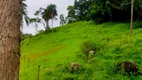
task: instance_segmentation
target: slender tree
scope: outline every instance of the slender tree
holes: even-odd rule
[[[51,20],[52,24],[52,33],[53,31],[53,19],[57,19],[54,17],[58,15],[57,13],[56,6],[55,4],[49,4],[51,5],[47,6],[47,13],[49,14],[46,14],[50,16],[49,19]]]
[[[47,14],[47,9],[43,8],[40,8],[40,9],[36,11],[34,15],[38,16],[41,15],[43,20],[45,21],[46,27],[45,26],[46,33],[48,29],[50,29],[48,22],[49,24],[49,15],[47,15],[48,13]]]
[[[42,23],[40,18],[36,17],[37,18],[29,18],[29,23],[34,25],[36,31],[37,31],[38,25],[38,23]]]
[[[0,80],[19,80],[19,71],[20,55],[20,21],[21,23],[20,14],[20,0],[0,0]]]
[[[52,33],[53,31],[53,24],[54,12],[55,12],[54,9],[56,7],[52,7],[51,17],[52,25]]]
[[[134,0],[131,0],[131,16],[130,29],[130,38],[132,36],[132,32],[133,24],[133,10],[134,4]]]
[[[63,14],[61,14],[60,17],[60,25],[62,25],[63,26],[66,22]]]

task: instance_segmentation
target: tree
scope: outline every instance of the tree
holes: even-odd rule
[[[85,20],[88,12],[89,3],[88,2],[90,1],[86,0],[75,0],[74,5],[75,12],[77,21],[81,20]]]
[[[75,14],[74,6],[68,6],[67,10],[68,10],[67,22],[68,21],[67,23],[72,23],[76,21]]]
[[[20,55],[20,21],[21,23],[20,14],[20,0],[0,0],[0,12],[1,16],[0,21],[0,79],[3,80],[19,80],[19,71]]]
[[[106,5],[105,3],[106,7],[107,12],[108,10],[109,18],[110,22],[112,19],[112,15],[111,8],[112,10],[111,3],[110,1],[106,1]]]
[[[134,0],[131,0],[131,16],[130,29],[130,38],[132,36],[132,32],[133,24],[133,12]]]
[[[40,18],[36,17],[37,18],[29,18],[29,23],[34,25],[35,27],[36,32],[37,31],[38,23],[42,23]],[[44,23],[43,24],[45,27]]]
[[[27,25],[29,25],[29,18],[27,14],[29,12],[27,11],[27,5],[24,2],[27,0],[20,0],[21,1],[21,27],[23,27],[23,23],[24,23],[24,21],[26,22]],[[23,21],[23,20],[25,20]]]
[[[63,14],[61,14],[60,17],[60,25],[62,25],[63,26],[66,22]]]
[[[51,4],[46,8],[49,10],[49,15],[51,15],[51,18],[50,18],[52,22],[52,33],[53,31],[53,19],[57,19],[54,17],[58,15],[57,13],[56,6],[57,5]]]
[[[130,16],[131,9],[130,11],[131,5],[131,0],[75,0],[74,5],[72,8],[74,8],[73,10],[75,13],[75,17],[74,17],[76,21],[85,20],[92,20],[96,22],[96,23],[100,23],[108,21],[125,21],[125,22],[130,20],[130,18],[131,14]],[[133,9],[134,13],[133,20],[137,20],[142,19],[142,0],[133,0],[135,1],[134,6],[134,11]],[[71,12],[69,9],[69,13]],[[124,17],[121,16],[126,16]]]
[[[45,31],[46,29],[46,33],[49,28],[50,30],[49,24],[49,20],[52,20],[52,28],[53,26],[53,19],[57,19],[55,18],[58,14],[57,15],[56,5],[52,4],[51,3],[48,7],[47,5],[47,8],[40,8],[37,12],[36,10],[35,15],[39,15],[39,13],[42,17],[42,20],[43,18],[46,24],[46,28]]]

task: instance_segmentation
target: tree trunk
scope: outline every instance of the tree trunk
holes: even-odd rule
[[[53,31],[53,15],[52,17],[52,33]]]
[[[54,12],[54,7],[52,10],[52,15],[51,13],[52,19],[51,17],[52,25],[52,33],[53,31],[53,24]]]
[[[47,33],[48,28],[49,30],[50,28],[47,20],[46,23],[46,29],[45,29]]]
[[[20,55],[20,21],[21,23],[20,18],[20,0],[0,0],[0,80],[19,80],[19,71]]]
[[[131,0],[131,16],[130,29],[130,39],[132,35],[133,22],[133,12],[134,0]]]

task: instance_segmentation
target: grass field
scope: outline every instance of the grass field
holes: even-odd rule
[[[116,65],[121,62],[127,60],[134,61],[140,69],[142,66],[142,28],[138,28],[133,30],[133,34],[131,40],[129,37],[129,23],[117,23],[115,22],[99,24],[97,25],[92,22],[88,22],[82,21],[83,22],[78,22],[55,28],[55,32],[54,33],[50,32],[45,34],[46,33],[42,32],[39,34],[31,38],[27,38],[21,42],[21,55],[20,76],[20,80],[37,80],[38,72],[38,67],[40,64],[40,80],[142,80],[142,76],[138,75],[132,75],[130,76],[117,73],[116,69]],[[89,62],[84,58],[84,54],[81,50],[81,45],[82,45],[84,41],[91,41],[95,44],[97,48],[99,48],[96,52],[95,56],[93,56],[91,61]],[[75,72],[72,73],[67,70],[73,62],[77,62],[80,66],[79,70]],[[136,24],[134,24],[136,28],[137,27],[141,27],[140,23]]]

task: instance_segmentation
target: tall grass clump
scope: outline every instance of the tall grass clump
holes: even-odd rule
[[[84,41],[81,45],[80,47],[81,51],[85,58],[86,59],[88,60],[89,58],[89,51],[92,51],[90,50],[97,52],[99,49],[98,45],[92,41],[90,40],[86,40],[88,41]]]

